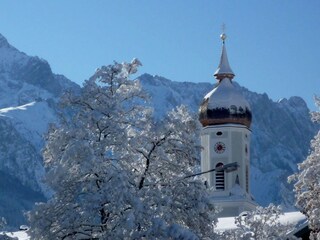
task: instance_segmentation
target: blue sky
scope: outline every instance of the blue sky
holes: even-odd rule
[[[153,75],[160,75],[175,81],[208,82],[216,82],[212,76],[218,65],[221,48],[220,36],[222,23],[226,24],[228,58],[231,66],[236,75],[235,79],[238,83],[252,91],[268,94],[271,99],[276,100],[283,97],[300,96],[304,98],[311,109],[316,110],[313,101],[313,94],[320,94],[320,1],[316,0],[303,1],[287,0],[250,1],[176,0],[121,0],[117,1],[97,0],[27,0],[0,0],[0,33],[5,36],[12,45],[29,55],[35,55],[45,59],[50,63],[53,72],[61,74],[80,84],[91,75],[97,67],[111,63],[115,60],[119,62],[129,61],[136,56],[144,64],[139,73],[147,72]]]

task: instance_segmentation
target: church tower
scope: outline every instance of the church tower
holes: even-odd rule
[[[232,81],[235,75],[232,70],[229,64],[225,45],[226,35],[221,33],[222,45],[222,52],[219,65],[214,75],[218,82],[214,89],[205,96],[199,110],[199,119],[203,127],[201,133],[201,143],[203,148],[201,154],[201,172],[209,172],[204,175],[207,181],[208,186],[213,189],[212,195],[216,204],[222,208],[221,217],[234,216],[238,215],[244,211],[252,210],[257,206],[250,195],[250,138],[251,132],[250,128],[252,116],[250,106],[239,90],[234,85]],[[237,167],[230,172],[227,167],[230,164]],[[215,169],[215,172],[209,170]]]

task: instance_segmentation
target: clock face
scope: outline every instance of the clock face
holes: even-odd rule
[[[217,142],[214,147],[215,152],[219,154],[223,153],[224,152],[226,147],[224,143],[222,142]]]

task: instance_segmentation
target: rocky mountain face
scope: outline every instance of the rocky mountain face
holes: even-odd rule
[[[49,65],[46,61],[37,57],[31,57],[11,46],[4,37],[0,34],[0,180],[0,215],[6,218],[9,225],[16,226],[25,222],[22,211],[29,209],[33,206],[34,202],[44,200],[47,191],[41,180],[44,172],[42,163],[41,150],[44,143],[43,136],[47,130],[48,124],[57,120],[56,102],[63,91],[70,89],[76,89],[80,87],[64,77],[65,76],[53,74]]]
[[[68,89],[77,91],[80,87],[63,76],[53,74],[49,64],[44,60],[37,57],[30,57],[11,46],[4,37],[0,34],[0,215],[8,219],[8,224],[15,227],[25,222],[22,211],[30,209],[35,202],[44,200],[48,192],[41,180],[44,172],[41,155],[41,150],[44,144],[43,136],[47,130],[49,123],[57,121],[58,117],[56,104],[62,92]],[[245,96],[251,105],[253,114],[251,160],[251,186],[252,192],[258,203],[266,206],[269,202],[291,204],[293,195],[290,187],[286,181],[287,176],[296,171],[296,164],[304,159],[308,155],[309,142],[320,127],[311,122],[308,109],[304,101],[298,97],[294,97],[276,102],[271,101],[266,94],[259,94],[251,92],[235,83]],[[192,111],[196,112],[204,96],[213,88],[213,84],[203,83],[173,82],[162,77],[145,74],[139,77],[143,87],[151,96],[151,104],[154,108],[156,117],[160,119],[166,112],[181,104],[187,105]]]

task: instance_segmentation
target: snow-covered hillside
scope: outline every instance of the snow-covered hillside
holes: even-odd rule
[[[67,89],[78,90],[78,86],[61,75],[53,74],[48,63],[44,60],[37,57],[30,57],[11,46],[4,37],[0,34],[0,174],[0,216],[6,217],[10,226],[17,226],[24,223],[22,211],[31,208],[34,202],[43,200],[47,190],[40,180],[43,174],[41,151],[44,143],[43,137],[50,122],[55,122],[58,118],[57,108],[56,104],[61,93]],[[252,169],[251,184],[253,194],[259,203],[265,205],[270,202],[285,202],[292,197],[291,189],[286,182],[286,177],[296,170],[296,163],[301,162],[307,155],[310,141],[319,127],[310,121],[308,109],[304,101],[298,97],[294,97],[276,102],[271,101],[266,94],[259,94],[251,92],[244,88],[240,88],[251,105],[253,116],[251,157]],[[203,83],[174,82],[162,77],[144,74],[139,78],[143,87],[151,95],[151,104],[158,119],[174,107],[181,104],[187,105],[190,109],[196,112],[203,97],[213,88],[213,84]]]

